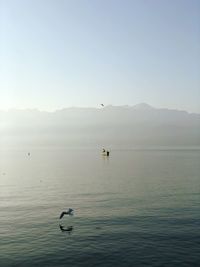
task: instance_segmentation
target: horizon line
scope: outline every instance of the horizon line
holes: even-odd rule
[[[152,110],[168,110],[181,112],[185,112],[189,114],[196,114],[200,115],[200,112],[193,112],[182,109],[157,107],[152,106],[146,103],[142,102],[137,104],[131,105],[123,104],[125,105],[114,105],[110,104],[102,106],[99,103],[99,106],[69,106],[58,108],[56,108],[52,110],[42,109],[35,107],[31,108],[25,107],[21,108],[17,107],[12,107],[5,109],[0,109],[0,112],[22,111],[34,111],[41,112],[52,113],[64,110],[71,109],[91,109],[102,110],[104,109],[113,107],[114,108],[135,108],[135,110],[147,110],[145,111]],[[142,108],[142,105],[147,107],[146,108]]]

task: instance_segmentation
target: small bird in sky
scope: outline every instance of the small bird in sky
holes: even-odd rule
[[[104,104],[101,104],[102,107],[104,107]]]
[[[68,211],[63,211],[60,215],[60,219],[63,218],[64,215],[73,215],[73,209],[69,208]]]

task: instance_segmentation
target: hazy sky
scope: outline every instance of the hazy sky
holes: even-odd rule
[[[11,107],[24,108],[38,108],[44,110],[51,110],[71,106],[97,106],[101,103],[117,105],[132,105],[142,102],[146,102],[156,107],[163,107],[183,109],[193,112],[200,112],[200,0],[194,0],[41,0],[0,0],[0,109],[6,109]]]

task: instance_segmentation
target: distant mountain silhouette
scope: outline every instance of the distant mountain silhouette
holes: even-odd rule
[[[0,112],[0,145],[22,144],[42,146],[88,146],[99,147],[103,146],[114,147],[158,146],[200,146],[200,114],[191,114],[185,111],[172,110],[168,109],[157,109],[145,103],[143,103],[133,106],[106,106],[102,108],[67,108],[53,112],[43,112],[35,110],[11,110],[7,112]]]
[[[144,103],[139,103],[141,104],[135,104],[137,105],[133,106],[134,109],[141,110],[148,110],[155,109],[153,107],[148,104]]]

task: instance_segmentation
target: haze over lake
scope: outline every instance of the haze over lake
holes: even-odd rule
[[[199,207],[200,203],[200,152],[199,148],[200,114],[190,114],[184,111],[156,109],[146,104],[141,104],[134,107],[117,107],[109,106],[101,109],[91,108],[86,109],[72,108],[61,110],[51,113],[34,110],[15,110],[1,113],[0,188],[0,215],[1,219],[0,234],[0,267],[21,266],[69,266],[73,267],[86,266],[118,267],[137,266],[198,266],[199,259],[200,221]],[[74,208],[74,216],[65,216],[60,220],[60,213],[69,208]],[[103,156],[101,152],[103,147],[110,150],[110,157]],[[69,233],[61,230],[70,226],[73,230]]]
[[[101,149],[103,145],[112,148],[130,148],[143,147],[166,146],[200,146],[200,114],[194,114],[183,111],[164,109],[156,109],[147,104],[144,103],[133,106],[107,106],[103,108],[68,108],[51,112],[43,112],[36,110],[12,110],[5,112],[0,112],[0,116],[1,146],[24,145],[29,149],[33,147],[57,146],[62,147],[89,147]]]

